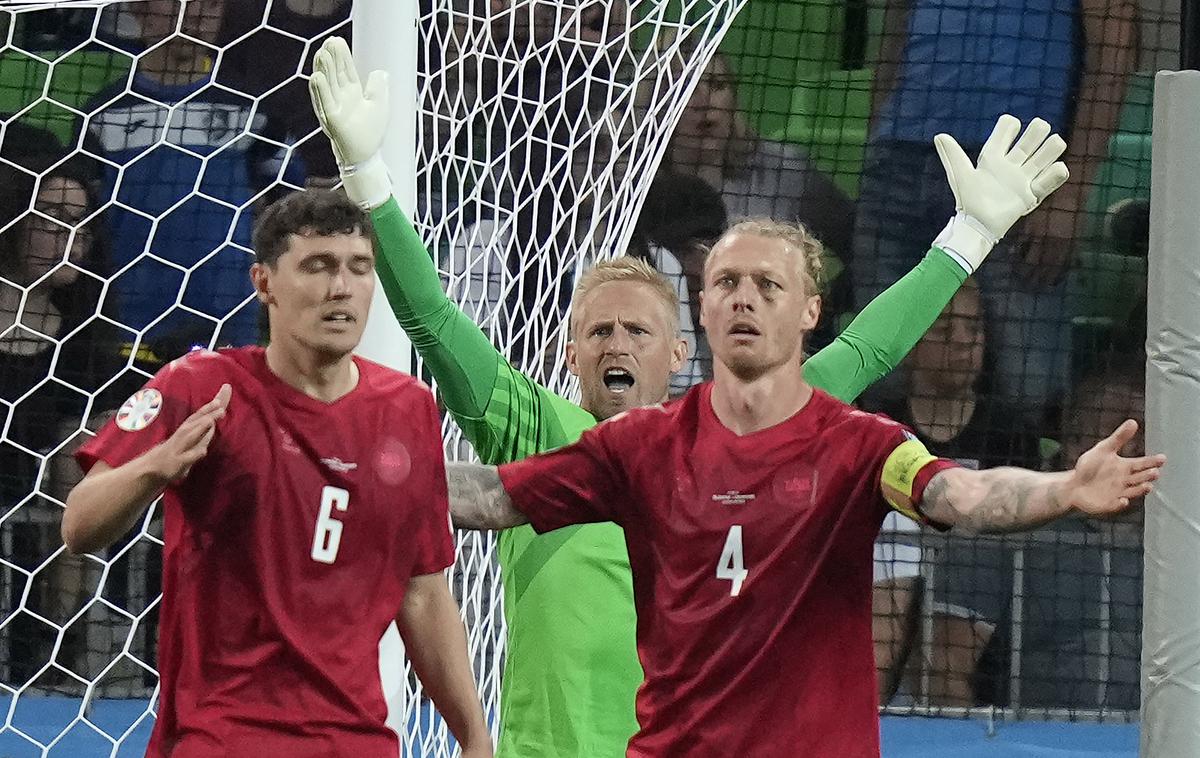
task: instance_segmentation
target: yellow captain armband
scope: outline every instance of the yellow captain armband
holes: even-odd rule
[[[892,508],[918,522],[927,521],[917,510],[914,500],[914,483],[919,473],[926,465],[937,460],[937,456],[932,455],[919,440],[910,437],[891,452],[884,464],[881,477],[881,485],[883,497]]]

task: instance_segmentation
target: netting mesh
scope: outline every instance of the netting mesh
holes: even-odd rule
[[[1070,166],[1078,180],[1002,245],[899,371],[861,401],[913,425],[932,450],[971,465],[1063,466],[1127,416],[1141,419],[1152,70],[1175,65],[1179,17],[1158,7],[1065,0],[920,0],[910,3],[759,0],[695,1],[592,2],[425,0],[420,5],[417,227],[433,251],[451,294],[517,365],[557,392],[576,397],[562,362],[565,309],[578,274],[592,261],[628,250],[648,257],[676,282],[692,353],[672,389],[679,391],[712,372],[695,307],[703,250],[733,218],[757,214],[805,222],[828,247],[825,317],[812,342],[819,349],[875,293],[914,264],[952,210],[929,138],[947,130],[973,151],[1000,109],[1049,118],[1071,143]],[[282,191],[336,182],[336,168],[308,104],[304,78],[317,45],[332,32],[351,36],[347,0],[198,0],[188,4],[149,2],[9,2],[0,13],[0,607],[0,754],[141,754],[152,718],[161,535],[153,508],[130,536],[98,556],[68,557],[57,534],[63,499],[79,475],[68,453],[160,365],[196,344],[243,344],[259,338],[246,270],[253,213]],[[1142,533],[1137,516],[1111,523],[1064,522],[1027,536],[975,539],[912,532],[901,520],[889,520],[877,554],[876,651],[886,711],[895,714],[1011,713],[1016,716],[1123,719],[1137,715]],[[493,542],[464,537],[452,581],[467,620],[479,688],[492,717],[497,705],[504,633]],[[412,755],[448,755],[446,733],[411,677],[393,696],[393,720]],[[447,450],[459,458],[471,452],[448,424]]]
[[[246,276],[254,212],[284,190],[336,182],[336,169],[308,105],[304,77],[315,49],[330,32],[349,36],[350,5],[336,2],[58,3],[53,10],[31,3],[3,14],[5,43],[0,63],[4,169],[18,190],[9,197],[1,284],[4,296],[3,579],[4,692],[9,709],[1,737],[18,749],[105,752],[140,749],[152,718],[161,532],[154,508],[126,540],[96,556],[70,557],[57,536],[62,502],[79,475],[69,457],[85,425],[95,430],[112,407],[163,364],[195,345],[246,344],[257,340],[257,313]],[[561,362],[565,306],[579,270],[622,249],[634,232],[636,213],[689,91],[741,3],[719,2],[548,3],[428,3],[421,5],[418,80],[420,110],[417,226],[438,256],[452,293],[519,365],[556,391],[573,392]],[[452,581],[467,620],[477,682],[490,715],[497,713],[504,628],[492,539],[463,537]],[[449,755],[449,738],[411,675],[390,697],[393,721],[412,755]],[[455,457],[470,454],[448,424],[448,448]]]

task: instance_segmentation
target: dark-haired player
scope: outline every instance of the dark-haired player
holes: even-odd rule
[[[491,756],[491,742],[472,679],[461,619],[442,572],[455,559],[448,519],[439,422],[431,392],[411,377],[356,357],[374,287],[374,250],[368,217],[338,192],[310,191],[286,197],[267,210],[256,229],[253,284],[269,315],[270,346],[193,352],[161,369],[76,456],[88,474],[69,495],[62,525],[64,541],[73,552],[99,550],[127,533],[161,492],[164,496],[163,594],[159,644],[160,704],[148,754],[155,757],[250,756],[393,758],[400,752],[396,734],[385,726],[386,710],[378,668],[378,644],[388,624],[395,618],[415,669],[468,757]]]

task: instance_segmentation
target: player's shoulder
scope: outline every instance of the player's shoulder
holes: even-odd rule
[[[201,349],[196,348],[165,364],[156,375],[157,381],[178,384],[201,385],[211,383],[217,384],[236,381],[239,376],[245,374],[255,357],[255,352],[261,352],[262,348],[225,348],[218,350]]]
[[[388,367],[360,356],[355,356],[355,362],[359,369],[364,400],[379,402],[390,405],[410,406],[416,404],[424,404],[432,398],[432,392],[429,386],[415,376]]]
[[[823,415],[824,426],[829,429],[834,429],[840,433],[854,433],[866,435],[893,435],[899,437],[907,433],[907,427],[884,413],[867,411],[849,404],[830,395],[819,389],[814,389],[814,400],[820,404],[820,409]]]
[[[127,398],[122,406],[122,413],[130,412],[135,408],[156,410],[164,406],[183,406],[193,409],[214,396],[223,384],[230,384],[236,397],[241,395],[250,387],[245,364],[251,356],[245,354],[246,348],[216,351],[204,349],[195,349],[163,365],[147,383]]]

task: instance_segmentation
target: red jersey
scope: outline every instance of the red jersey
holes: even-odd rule
[[[499,468],[505,489],[539,532],[579,522],[612,520],[625,528],[638,614],[638,646],[646,677],[636,699],[640,731],[629,741],[628,756],[796,756],[862,758],[879,756],[877,694],[871,628],[873,543],[887,510],[880,478],[886,464],[893,470],[887,484],[889,499],[911,514],[929,477],[951,464],[933,457],[898,423],[853,409],[818,390],[802,410],[778,426],[740,437],[721,424],[710,407],[711,385],[705,384],[668,406],[632,410],[586,432],[576,445]]]
[[[352,391],[332,404],[319,401],[288,385],[269,370],[262,348],[194,352],[163,368],[76,456],[86,471],[98,460],[116,468],[168,438],[193,411],[210,401],[224,382],[232,386],[232,397],[206,457],[164,495],[163,595],[160,616],[158,665],[161,682],[158,716],[147,755],[169,757],[251,756],[395,758],[400,750],[397,735],[384,725],[387,712],[378,667],[378,644],[387,626],[398,614],[410,577],[441,571],[454,561],[439,422],[431,393],[413,378],[356,357],[360,380]]]

